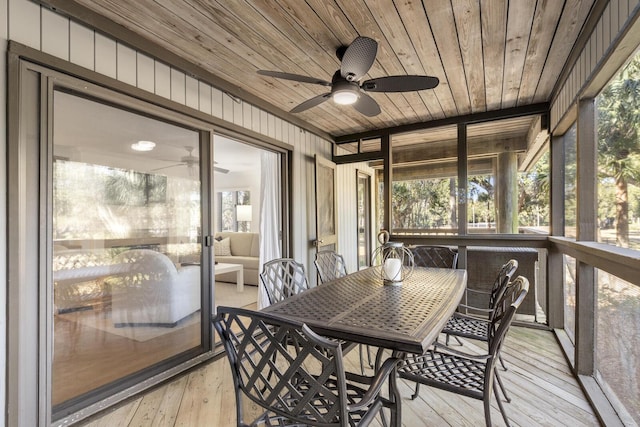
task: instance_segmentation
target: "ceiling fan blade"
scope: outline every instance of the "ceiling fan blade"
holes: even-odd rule
[[[357,37],[346,50],[343,55],[340,70],[342,77],[350,81],[357,81],[369,71],[375,60],[377,52],[378,45],[376,41],[367,37]]]
[[[435,88],[439,83],[438,77],[410,75],[401,75],[399,76],[391,76],[371,79],[364,82],[361,87],[363,90],[373,92],[399,92],[416,91]]]
[[[318,105],[327,100],[332,95],[329,93],[324,93],[326,94],[319,95],[308,100],[302,103],[290,110],[291,113],[297,113],[301,112]]]
[[[220,167],[214,166],[213,169],[216,173],[217,172],[225,174],[229,173],[230,171],[231,170]]]
[[[185,166],[185,163],[179,163],[171,165],[152,169],[151,168],[150,172],[160,171],[163,170],[180,166]]]
[[[256,71],[258,74],[277,78],[294,81],[305,83],[316,84],[324,86],[331,86],[330,82],[317,78],[300,75],[294,74],[275,71],[261,70]]]
[[[369,117],[373,117],[380,114],[381,110],[377,102],[373,98],[368,95],[364,93],[360,93],[359,99],[353,105],[355,109],[364,115]]]

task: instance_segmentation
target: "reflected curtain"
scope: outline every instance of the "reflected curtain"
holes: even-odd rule
[[[281,256],[280,229],[280,218],[281,182],[279,154],[267,151],[261,152],[261,177],[260,206],[260,246],[259,271],[262,272],[264,263]],[[261,279],[259,282],[258,309],[261,309],[269,305],[268,297]]]

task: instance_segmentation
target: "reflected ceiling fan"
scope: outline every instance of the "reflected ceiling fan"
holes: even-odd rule
[[[337,104],[346,105],[353,105],[356,110],[365,115],[371,117],[378,115],[381,111],[377,102],[365,92],[399,92],[416,91],[435,88],[439,83],[439,78],[430,76],[410,75],[397,75],[370,79],[360,83],[360,79],[367,73],[375,61],[378,45],[376,41],[367,37],[358,37],[348,46],[342,46],[337,49],[336,54],[341,62],[341,67],[334,74],[331,82],[316,78],[276,71],[258,70],[258,74],[293,81],[320,85],[330,87],[330,91],[307,100],[292,109],[291,113],[298,113],[318,105],[330,98]]]
[[[158,171],[162,170],[176,167],[181,166],[186,166],[189,172],[189,176],[195,176],[199,162],[199,158],[192,154],[195,147],[188,146],[184,146],[185,150],[187,150],[187,155],[181,157],[180,162],[175,164],[154,169],[151,171]],[[213,168],[215,172],[226,174],[231,170],[215,166]],[[218,163],[214,161],[214,165]]]

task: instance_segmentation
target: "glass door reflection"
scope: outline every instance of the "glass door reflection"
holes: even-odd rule
[[[53,318],[52,400],[54,415],[71,402],[80,400],[89,393],[103,391],[127,377],[202,345],[201,212],[201,183],[199,171],[200,133],[196,131],[60,91],[54,91],[54,140],[52,176],[52,236]]]

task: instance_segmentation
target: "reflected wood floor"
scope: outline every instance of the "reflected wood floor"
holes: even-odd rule
[[[534,426],[600,426],[599,422],[580,388],[571,373],[559,346],[551,332],[512,326],[502,353],[509,370],[501,373],[505,386],[513,399],[505,406],[513,426],[525,427]],[[94,427],[135,426],[195,426],[226,427],[236,425],[232,377],[226,358],[218,358],[180,377],[148,391],[86,421],[81,425]],[[483,402],[422,386],[419,398],[413,401],[409,399],[414,386],[406,381],[399,380],[403,396],[403,425],[408,427],[435,426],[484,426]],[[347,369],[358,371],[357,351],[351,351],[347,357]],[[505,426],[494,399],[492,411],[493,426]],[[479,350],[478,345],[465,340],[464,349],[470,351]],[[377,427],[382,423],[374,422]]]

